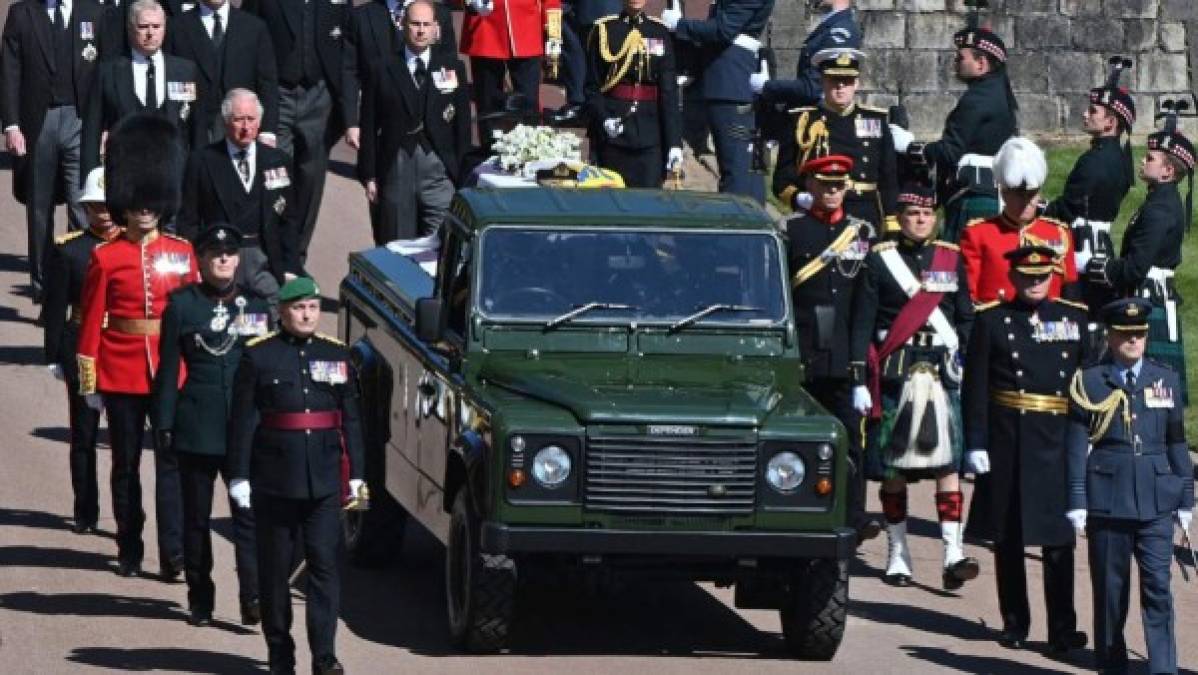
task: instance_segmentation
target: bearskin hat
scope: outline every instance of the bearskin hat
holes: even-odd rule
[[[125,225],[125,211],[145,209],[158,213],[162,222],[171,221],[180,206],[184,153],[177,129],[171,122],[157,115],[140,113],[128,116],[109,131],[106,146],[105,170],[106,202],[113,219],[120,225]]]

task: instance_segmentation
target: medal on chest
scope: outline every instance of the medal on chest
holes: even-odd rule
[[[345,361],[311,361],[309,364],[309,371],[313,382],[324,382],[330,384],[343,384],[347,382],[348,378],[348,370]]]
[[[1172,389],[1165,386],[1163,380],[1157,380],[1154,384],[1144,390],[1145,406],[1151,409],[1172,409],[1174,406],[1174,398]]]
[[[223,302],[218,303],[214,310],[213,316],[210,322],[209,326],[212,331],[220,333],[225,331],[228,324],[229,313]]]
[[[882,129],[881,120],[872,118],[860,117],[855,117],[855,125],[856,137],[861,138],[882,138]]]
[[[156,256],[152,264],[153,271],[158,275],[169,274],[187,275],[190,271],[190,257],[187,253],[164,252]]]
[[[956,292],[958,289],[958,278],[955,271],[925,271],[921,273],[921,284],[924,290],[931,293],[945,293]]]
[[[1032,327],[1032,339],[1038,342],[1076,342],[1080,340],[1080,332],[1079,325],[1075,322],[1065,319],[1058,321],[1041,321],[1037,315],[1033,315],[1029,321]]]
[[[665,44],[663,39],[659,38],[645,38],[644,42],[647,54],[651,56],[663,56],[665,51]]]

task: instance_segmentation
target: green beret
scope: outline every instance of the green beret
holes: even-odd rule
[[[312,278],[304,276],[299,276],[285,283],[281,288],[279,294],[279,299],[280,303],[284,303],[307,299],[320,296],[320,290]]]

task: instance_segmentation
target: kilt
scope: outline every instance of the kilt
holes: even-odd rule
[[[1189,402],[1188,396],[1187,373],[1185,366],[1185,359],[1183,333],[1179,304],[1178,311],[1178,333],[1176,342],[1169,342],[1168,325],[1167,326],[1165,307],[1154,304],[1148,320],[1149,330],[1145,356],[1172,369],[1178,373],[1182,390],[1181,395],[1183,406],[1188,406]]]
[[[899,410],[899,401],[904,382],[900,380],[883,380],[881,395],[882,416],[880,420],[870,422],[867,429],[865,467],[868,480],[881,481],[900,476],[904,477],[909,483],[925,479],[934,479],[944,468],[915,469],[897,468],[891,465],[892,457],[889,450],[892,432]],[[945,387],[949,402],[949,412],[951,424],[952,453],[949,467],[955,472],[960,473],[964,451],[960,393],[958,388]]]
[[[971,193],[945,204],[944,210],[944,218],[941,231],[937,238],[946,242],[956,244],[966,224],[972,220],[979,218],[991,218],[1000,212],[998,198],[991,195],[975,193]]]

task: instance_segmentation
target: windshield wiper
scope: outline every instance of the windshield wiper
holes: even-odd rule
[[[720,303],[715,303],[707,306],[693,314],[679,320],[670,326],[668,330],[669,333],[674,333],[695,323],[717,312],[762,312],[761,308],[752,306]]]
[[[552,330],[582,315],[594,310],[632,310],[639,309],[635,306],[626,304],[603,302],[590,302],[579,306],[547,321],[544,326],[544,330]]]

